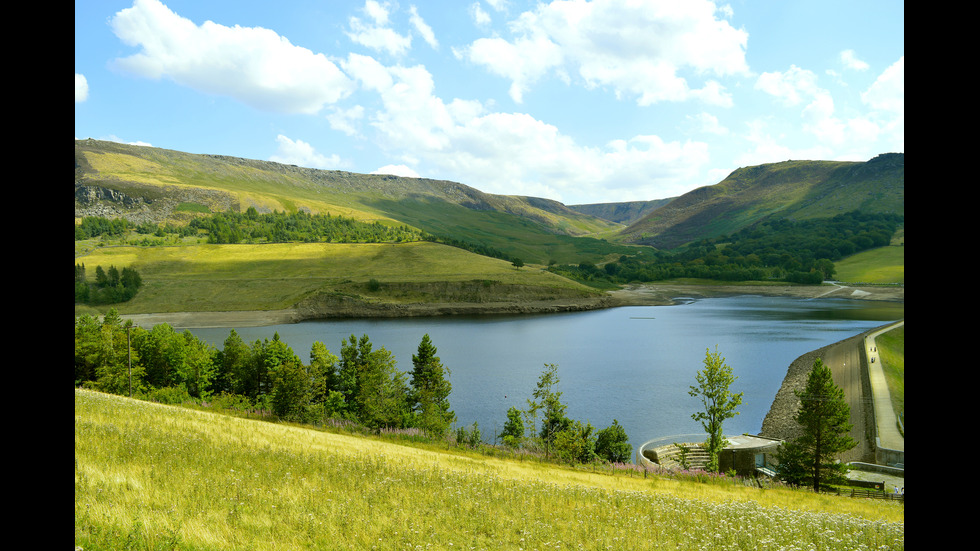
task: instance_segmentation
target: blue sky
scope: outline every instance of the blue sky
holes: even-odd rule
[[[75,2],[75,138],[97,138],[197,153],[218,154],[363,173],[378,172],[456,181],[490,193],[544,197],[570,204],[661,199],[717,183],[738,167],[795,159],[864,161],[884,152],[904,152],[904,1],[576,0],[544,2],[509,0],[414,1],[346,0],[87,0]]]

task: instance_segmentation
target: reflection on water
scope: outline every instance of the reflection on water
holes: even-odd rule
[[[732,390],[745,393],[739,415],[724,424],[729,434],[757,433],[790,363],[802,354],[904,317],[904,305],[846,300],[743,296],[694,300],[679,305],[627,307],[587,312],[517,316],[481,316],[364,320],[311,321],[286,325],[234,328],[248,344],[277,334],[306,362],[314,341],[322,342],[339,357],[341,342],[350,336],[368,335],[375,348],[385,347],[394,354],[402,371],[411,371],[411,358],[424,334],[429,334],[444,365],[450,369],[453,391],[449,399],[461,426],[477,422],[485,439],[491,441],[502,428],[508,407],[525,408],[545,363],[558,363],[561,395],[570,417],[604,429],[615,419],[624,426],[634,446],[663,435],[697,433],[703,428],[690,418],[700,403],[688,393],[708,349],[720,351],[738,378]],[[194,334],[220,348],[231,328],[191,330]]]

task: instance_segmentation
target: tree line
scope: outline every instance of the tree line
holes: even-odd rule
[[[232,329],[219,350],[187,331],[179,332],[167,324],[159,324],[148,330],[123,321],[113,308],[101,320],[86,314],[75,318],[75,385],[111,393],[174,404],[190,401],[212,402],[243,411],[266,410],[278,419],[310,424],[338,422],[352,423],[376,432],[393,429],[416,429],[431,438],[455,437],[456,443],[473,446],[483,444],[478,425],[455,427],[457,419],[450,405],[450,370],[442,364],[429,334],[423,336],[408,372],[399,371],[394,355],[384,347],[375,347],[367,335],[342,340],[339,358],[318,340],[312,344],[308,361],[304,361],[277,335],[247,343]],[[569,419],[557,389],[557,366],[548,365],[523,414],[511,407],[503,430],[498,436],[507,448],[544,455],[572,463],[629,462],[632,451],[626,432],[615,420],[610,427],[597,431],[591,424]]]
[[[124,236],[131,231],[141,235],[160,237],[172,236],[183,237],[198,235],[205,236],[208,243],[223,244],[250,243],[319,242],[356,243],[397,242],[417,241],[422,238],[422,232],[405,226],[391,226],[378,222],[369,223],[338,215],[324,214],[313,214],[303,211],[292,213],[274,211],[270,213],[260,213],[252,206],[244,212],[229,211],[194,217],[186,225],[160,224],[149,222],[135,224],[124,219],[108,219],[100,217],[85,217],[75,227],[75,240],[99,237],[115,238]]]
[[[186,331],[178,332],[167,324],[159,324],[148,330],[122,321],[114,308],[100,320],[87,314],[75,317],[75,385],[111,393],[174,404],[195,400],[216,402],[238,410],[266,410],[279,419],[302,423],[351,422],[377,432],[387,429],[417,429],[432,439],[454,436],[456,443],[474,446],[483,444],[478,425],[454,428],[457,419],[449,404],[451,371],[443,365],[428,334],[421,338],[409,372],[398,371],[393,354],[382,346],[376,349],[367,335],[342,340],[338,358],[320,341],[312,343],[308,362],[303,360],[277,335],[247,343],[232,329],[220,350]],[[628,463],[633,451],[624,428],[616,420],[603,430],[569,417],[562,395],[557,364],[546,364],[524,408],[509,407],[499,438],[505,447],[543,455],[569,464]],[[848,435],[850,412],[841,388],[834,384],[829,368],[816,359],[804,389],[796,392],[802,403],[794,419],[800,424],[802,436],[781,446],[777,454],[779,477],[790,484],[812,486],[816,492],[832,483],[844,483],[847,466],[835,461],[836,455],[857,445]],[[725,445],[722,423],[736,415],[743,396],[730,390],[737,378],[721,353],[708,351],[689,394],[700,399],[702,407],[691,416],[705,428],[709,470],[719,470],[718,456]]]
[[[185,400],[221,400],[238,408],[267,410],[280,419],[308,423],[337,419],[355,422],[373,430],[416,428],[436,438],[445,434],[456,420],[447,400],[451,390],[447,369],[442,364],[428,335],[424,336],[413,359],[413,369],[406,374],[397,369],[394,355],[383,347],[375,348],[366,334],[358,339],[353,335],[341,343],[340,358],[330,352],[323,343],[315,341],[305,362],[277,335],[248,344],[232,329],[220,350],[194,336],[190,331],[178,332],[167,324],[156,324],[151,330],[123,323],[114,308],[101,320],[86,314],[75,318],[75,385],[168,403],[179,403]]]
[[[737,281],[774,279],[798,283],[818,284],[836,275],[835,262],[846,256],[869,249],[888,245],[893,234],[904,221],[904,216],[853,212],[828,218],[795,221],[787,219],[766,220],[732,234],[698,240],[674,251],[658,251],[653,255],[622,255],[619,260],[607,263],[601,268],[590,262],[583,262],[577,265],[556,265],[549,268],[552,272],[585,282],[616,284],[657,281],[681,278],[696,278]]]
[[[597,431],[589,422],[583,423],[567,416],[567,406],[561,400],[562,393],[558,389],[559,382],[558,365],[546,364],[532,393],[532,398],[526,399],[526,408],[522,409],[512,406],[507,410],[507,419],[499,436],[505,446],[543,453],[560,461],[572,464],[586,464],[602,461],[613,463],[626,463],[631,460],[632,448],[624,428],[615,419],[609,427]]]
[[[114,266],[110,266],[107,271],[100,265],[96,267],[95,281],[90,283],[87,279],[85,265],[75,263],[75,302],[94,305],[126,302],[134,297],[142,285],[142,279],[136,269],[129,267],[125,267],[120,271]]]

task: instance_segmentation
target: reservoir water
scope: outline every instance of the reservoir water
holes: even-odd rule
[[[802,299],[779,297],[744,296],[693,300],[672,306],[621,307],[595,311],[540,315],[308,321],[296,324],[234,328],[246,343],[272,338],[276,332],[305,363],[315,340],[339,357],[342,340],[367,333],[375,349],[384,347],[393,353],[402,372],[412,370],[411,358],[424,334],[429,334],[441,360],[451,373],[452,393],[449,399],[460,427],[477,423],[485,441],[492,442],[503,426],[509,406],[525,408],[545,364],[557,364],[562,395],[569,417],[602,429],[619,420],[634,447],[648,440],[676,434],[704,433],[701,425],[690,418],[701,402],[687,393],[709,349],[721,353],[738,377],[731,390],[745,393],[739,415],[725,422],[725,434],[757,433],[790,365],[799,355],[904,317],[904,305],[836,299]],[[232,328],[191,329],[194,334],[220,349]]]

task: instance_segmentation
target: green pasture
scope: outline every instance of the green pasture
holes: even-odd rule
[[[515,268],[511,263],[470,253],[457,248],[426,242],[397,244],[345,244],[311,243],[211,245],[203,244],[162,247],[101,247],[76,257],[75,261],[86,266],[89,277],[94,278],[95,266],[135,267],[143,278],[143,286],[132,301],[115,305],[120,313],[204,311],[269,310],[288,308],[314,293],[340,293],[361,295],[368,299],[393,300],[383,295],[387,285],[420,285],[453,282],[488,281],[499,285],[553,288],[560,293],[595,293],[576,283],[534,267]],[[372,279],[381,285],[374,294],[367,288]]]
[[[846,282],[881,284],[904,284],[905,249],[904,245],[898,246],[892,245],[862,252],[843,259],[835,263],[838,281]]]

